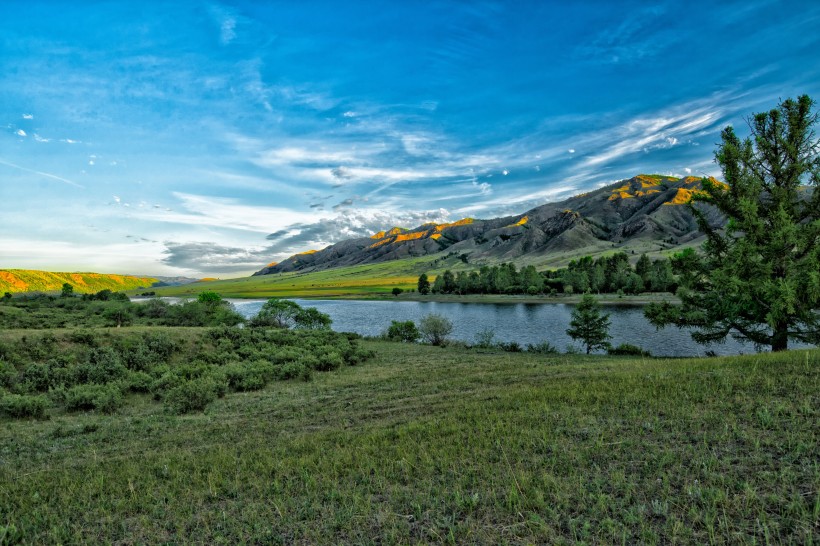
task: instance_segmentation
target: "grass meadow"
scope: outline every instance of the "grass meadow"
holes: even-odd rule
[[[677,360],[571,355],[539,355],[368,341],[361,343],[377,355],[360,364],[314,375],[312,380],[275,381],[258,391],[228,393],[200,413],[172,415],[144,394],[134,394],[114,413],[55,411],[47,420],[0,420],[0,543],[419,544],[634,543],[657,544],[817,544],[820,540],[820,350],[724,358]]]
[[[271,297],[304,298],[382,297],[389,296],[392,289],[397,286],[403,290],[415,289],[420,274],[432,269],[430,259],[418,258],[414,259],[398,260],[376,264],[360,265],[306,273],[295,272],[202,282],[179,286],[155,288],[149,289],[161,296],[193,297],[205,290],[215,291],[224,297],[241,298],[267,298]]]

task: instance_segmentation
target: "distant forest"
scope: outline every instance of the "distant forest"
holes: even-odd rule
[[[676,276],[674,271],[683,269],[693,251],[688,249],[670,258],[650,260],[644,253],[633,267],[630,263],[628,254],[622,252],[595,259],[589,256],[570,262],[566,268],[550,271],[539,272],[531,265],[522,267],[519,271],[513,263],[504,263],[497,266],[484,266],[477,270],[454,273],[446,269],[430,286],[426,274],[420,277],[418,289],[422,294],[431,292],[435,294],[528,294],[533,295],[567,293],[611,293],[638,294],[646,292],[674,292],[680,282],[685,282],[685,276]]]

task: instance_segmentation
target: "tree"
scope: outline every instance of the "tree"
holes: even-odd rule
[[[451,321],[442,315],[432,313],[423,317],[420,321],[419,331],[423,339],[429,343],[437,346],[441,345],[446,341],[446,337],[453,331],[453,325]]]
[[[213,291],[203,291],[198,294],[197,301],[204,304],[211,306],[216,306],[222,303],[223,299],[222,299],[221,295]]]
[[[308,307],[309,308],[300,309],[293,319],[294,327],[300,329],[325,330],[330,329],[332,322],[330,316],[317,310],[316,308]]]
[[[73,297],[74,293],[74,289],[72,285],[69,283],[63,283],[61,291],[61,297],[65,298],[69,297]]]
[[[570,328],[566,330],[567,335],[576,340],[581,340],[586,347],[587,354],[596,349],[605,349],[609,347],[607,340],[612,337],[607,333],[610,323],[609,314],[602,314],[596,299],[591,294],[586,294],[572,312],[570,324]]]
[[[250,322],[250,326],[265,326],[281,328],[289,328],[295,324],[297,315],[303,310],[299,305],[292,301],[278,298],[270,298],[262,307],[258,314]]]
[[[417,287],[420,294],[425,295],[430,294],[430,283],[428,277],[426,273],[422,273],[419,278]]]
[[[396,321],[394,319],[385,334],[388,340],[412,343],[418,340],[420,336],[420,333],[414,322],[410,320],[406,321]]]
[[[402,289],[398,287],[394,287],[392,290],[392,295],[396,296],[400,295],[403,291]]]
[[[770,111],[756,114],[749,121],[751,136],[741,141],[730,126],[723,130],[715,158],[722,170],[725,184],[709,179],[702,180],[703,191],[695,193],[690,206],[707,238],[702,254],[684,256],[689,276],[678,291],[682,305],[658,304],[646,308],[646,316],[658,327],[668,324],[694,327],[693,340],[702,343],[723,342],[728,335],[779,351],[787,349],[789,339],[820,344],[820,219],[820,144],[813,129],[819,116],[811,111],[815,103],[806,95],[786,100]],[[705,203],[715,207],[729,219],[724,233],[710,225],[702,209],[694,203]]]

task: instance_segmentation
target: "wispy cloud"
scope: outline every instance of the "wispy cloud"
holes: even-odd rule
[[[85,186],[68,179],[49,173],[28,168],[0,159],[0,164],[23,171],[59,181],[77,188],[84,189]]]

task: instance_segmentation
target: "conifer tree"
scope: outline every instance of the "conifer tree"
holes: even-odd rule
[[[707,239],[701,254],[690,253],[676,265],[685,265],[686,281],[678,291],[682,305],[658,304],[647,306],[646,315],[655,326],[670,324],[694,327],[693,340],[702,343],[723,342],[728,335],[779,351],[787,349],[789,340],[820,344],[820,228],[820,145],[813,130],[819,115],[812,112],[814,102],[806,95],[786,100],[768,112],[755,114],[749,121],[751,136],[741,141],[731,126],[724,129],[715,157],[723,172],[725,184],[703,178],[703,191],[694,195],[693,202],[711,204],[729,219],[725,230],[716,229],[708,223],[702,210],[690,204]]]
[[[608,341],[611,337],[608,333],[610,322],[608,314],[602,314],[596,299],[591,294],[585,294],[573,311],[571,317],[570,328],[566,330],[567,335],[576,340],[580,340],[585,345],[587,354],[596,349],[604,349],[610,346]]]

